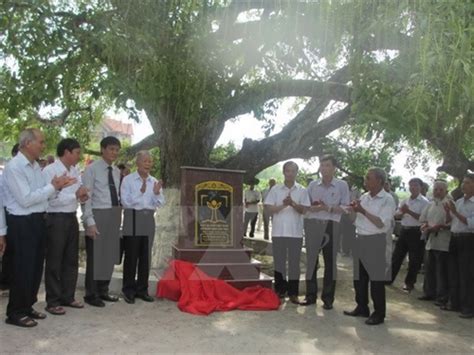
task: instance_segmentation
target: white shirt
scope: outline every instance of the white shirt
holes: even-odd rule
[[[55,162],[47,166],[42,170],[48,182],[52,180],[54,176],[60,177],[65,173],[70,177],[76,178],[77,182],[70,186],[64,188],[50,198],[47,210],[50,213],[72,213],[77,211],[78,204],[76,194],[76,192],[81,185],[81,179],[80,174],[76,167],[72,166],[68,170],[59,157]]]
[[[466,217],[468,223],[467,225],[463,223],[451,212],[452,219],[451,226],[451,233],[474,233],[474,196],[473,196],[467,200],[463,197],[457,200],[455,204],[457,212],[462,215]]]
[[[428,204],[422,212],[419,220],[423,223],[427,223],[429,227],[440,224],[441,225],[447,225],[447,215],[443,205],[451,200],[447,196],[443,200],[435,199]],[[425,249],[430,250],[449,251],[449,247],[451,235],[450,229],[442,229],[437,232],[433,232],[429,234]]]
[[[410,211],[411,211],[417,214],[421,214],[421,213],[428,204],[429,200],[425,197],[420,194],[414,199],[409,198],[402,201],[399,206],[399,213],[401,208],[405,203],[409,207]],[[416,227],[421,226],[421,222],[417,219],[413,218],[412,216],[405,212],[401,220],[401,225],[407,227]]]
[[[303,215],[299,213],[291,206],[287,206],[278,213],[273,214],[272,221],[272,237],[287,237],[302,238],[303,230]],[[310,206],[309,196],[306,189],[299,184],[295,183],[291,189],[283,184],[275,185],[268,194],[264,202],[265,205],[279,206],[283,205],[283,201],[289,194],[295,203],[308,207]]]
[[[89,199],[83,204],[83,220],[86,226],[90,226],[95,225],[95,222],[92,209],[107,209],[112,208],[112,203],[108,178],[109,171],[108,169],[109,165],[101,158],[88,166],[85,171],[82,180],[83,184],[89,191]],[[114,165],[112,171],[115,187],[117,190],[117,196],[119,196],[120,170]]]
[[[311,204],[316,201],[321,201],[329,207],[344,206],[348,206],[350,202],[350,193],[348,185],[345,181],[339,179],[333,178],[329,185],[325,185],[322,180],[316,181],[312,181],[307,188]],[[310,219],[327,220],[331,220],[339,223],[341,218],[341,213],[330,213],[327,211],[312,212],[308,211],[306,218]]]
[[[257,190],[245,190],[244,195],[244,201],[247,202],[255,202],[260,200],[260,194]],[[258,213],[258,204],[256,203],[245,206],[245,212],[254,213]]]
[[[154,185],[158,180],[152,176],[149,175],[146,180],[146,189],[144,194],[140,190],[143,184],[143,181],[137,171],[124,177],[122,181],[121,190],[121,198],[122,206],[127,209],[144,210],[144,209],[153,210],[164,205],[165,201],[162,189],[157,196],[153,191]]]
[[[32,163],[20,152],[7,165],[4,172],[5,187],[4,192],[6,196],[6,207],[9,213],[13,215],[29,215],[33,213],[40,213],[46,211],[48,204],[48,199],[55,194],[55,188],[45,177],[42,173],[40,166],[36,161]]]
[[[362,195],[360,201],[361,206],[369,213],[380,218],[383,224],[383,227],[379,228],[374,225],[366,216],[360,213],[356,213],[355,225],[357,234],[365,235],[382,234],[386,234],[392,226],[392,221],[395,213],[396,207],[392,196],[383,189],[379,193],[373,197],[368,192]]]
[[[6,223],[4,205],[3,198],[3,194],[1,194],[0,197],[0,236],[5,236],[7,232],[7,228]],[[2,182],[0,180],[0,190],[1,188],[1,184]]]

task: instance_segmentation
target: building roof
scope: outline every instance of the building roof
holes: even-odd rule
[[[106,130],[110,133],[118,133],[122,135],[130,136],[130,138],[133,134],[133,125],[130,123],[126,123],[113,119],[109,117],[105,117],[102,123],[103,126],[105,130]]]

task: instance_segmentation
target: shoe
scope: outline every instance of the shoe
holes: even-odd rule
[[[301,303],[300,301],[300,305],[304,306],[308,306],[311,305],[316,304],[316,299],[310,297],[306,297]]]
[[[406,285],[406,283],[403,287],[403,290],[409,293],[414,289],[414,286],[412,285]]]
[[[154,298],[153,297],[148,295],[149,294],[146,294],[142,295],[136,295],[136,297],[141,299],[146,302],[154,302]]]
[[[34,327],[38,325],[38,323],[29,317],[28,316],[24,316],[24,317],[16,319],[12,318],[7,318],[5,321],[6,324],[14,325],[19,327],[28,328]]]
[[[448,304],[447,304],[440,306],[440,309],[446,311],[459,312],[460,310],[460,308],[458,307],[454,307]]]
[[[88,299],[84,298],[84,301],[88,304],[95,307],[105,307],[105,303],[99,298]]]
[[[431,301],[435,299],[433,297],[424,295],[425,296],[418,297],[418,300],[425,301]]]
[[[133,296],[129,296],[125,294],[122,294],[123,297],[126,303],[130,304],[134,304],[135,302],[135,297]]]
[[[119,301],[119,298],[117,296],[109,295],[111,294],[107,294],[103,295],[100,295],[100,299],[107,302],[115,302]]]
[[[374,314],[373,314],[364,322],[368,325],[377,325],[383,323],[384,323],[384,318],[376,315]]]
[[[466,319],[474,318],[474,312],[469,312],[467,313],[462,313],[458,316],[461,318]]]
[[[275,291],[280,299],[282,299],[286,297],[286,291]]]
[[[84,304],[81,302],[74,300],[72,302],[68,303],[66,302],[60,304],[62,305],[60,306],[73,308],[80,309],[84,308]]]
[[[66,311],[60,306],[48,306],[44,309],[49,313],[53,315],[62,315],[66,314]]]
[[[294,295],[290,296],[289,295],[289,300],[291,303],[299,305],[300,304],[298,296]]]
[[[439,307],[441,308],[446,306],[446,302],[442,301],[436,301],[435,300],[434,305]]]
[[[323,309],[328,310],[329,310],[333,309],[333,305],[329,303],[325,302],[323,304]]]
[[[369,317],[370,313],[369,314],[369,310],[363,310],[357,307],[352,311],[344,311],[343,314],[348,316],[357,317]]]
[[[42,320],[47,318],[47,315],[43,313],[33,310],[32,311],[26,315],[32,319],[38,320]]]

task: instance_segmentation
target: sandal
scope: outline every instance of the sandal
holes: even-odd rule
[[[63,315],[67,312],[60,306],[54,306],[50,307],[46,307],[45,310],[49,313],[55,315]]]
[[[42,320],[48,317],[47,316],[47,315],[43,313],[39,312],[35,310],[32,310],[28,315],[30,318],[38,320]]]
[[[84,308],[84,304],[83,303],[76,300],[73,301],[69,303],[62,303],[62,306],[67,307],[69,307],[79,309]]]
[[[38,323],[29,317],[28,316],[24,316],[24,317],[16,319],[12,318],[8,318],[4,321],[8,324],[26,328],[30,328],[36,326],[37,326]]]

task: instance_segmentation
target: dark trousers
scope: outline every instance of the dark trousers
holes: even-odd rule
[[[47,219],[47,236],[46,259],[45,276],[46,300],[48,307],[55,307],[64,304],[71,304],[75,299],[75,292],[78,275],[79,229],[77,218],[75,213],[49,213]]]
[[[354,284],[356,304],[359,309],[364,311],[369,309],[368,305],[369,301],[369,282],[370,284],[370,293],[374,308],[374,314],[380,317],[384,318],[386,314],[386,301],[385,286],[387,279],[386,268],[387,270],[386,249],[386,234],[377,234],[366,236],[359,235],[354,239],[353,258]]]
[[[1,269],[0,276],[0,290],[5,289],[9,289],[12,282],[13,270],[13,242],[9,240],[8,234],[6,237],[7,247],[2,257]]]
[[[248,227],[249,221],[251,227],[249,235],[250,237],[254,237],[255,228],[258,216],[258,212],[245,212],[244,219],[244,235],[246,235]]]
[[[275,292],[282,293],[288,292],[288,296],[297,296],[299,292],[300,264],[301,251],[302,247],[302,238],[284,237],[272,237],[272,246],[274,262]],[[288,281],[287,279],[286,264],[288,261]]]
[[[148,285],[150,265],[150,259],[149,240],[148,236],[123,236],[124,255],[123,276],[123,285],[122,292],[129,297],[137,295],[148,295]]]
[[[13,253],[12,257],[13,265],[13,270],[12,283],[10,287],[9,300],[7,307],[7,317],[14,319],[18,319],[27,315],[33,310],[32,305],[37,302],[37,295],[40,285],[42,276],[45,253],[46,234],[45,213],[35,213],[27,216],[21,216],[7,215],[7,223],[8,227],[9,241],[13,247]]]
[[[105,280],[96,280],[94,277],[94,241],[86,235],[85,237],[87,258],[86,259],[86,270],[85,283],[86,293],[84,299],[87,300],[91,300],[99,298],[102,295],[107,295],[109,291],[110,277]]]
[[[264,234],[264,238],[265,240],[269,240],[269,226],[271,215],[271,214],[265,211],[265,206],[262,214],[263,218]]]
[[[457,235],[453,234],[450,242],[449,261],[449,297],[452,308],[460,309],[464,313],[470,313],[474,312],[474,233],[468,234]]]
[[[348,214],[342,214],[340,224],[341,234],[340,232],[341,240],[341,250],[345,255],[349,255],[352,251],[352,246],[354,242],[356,232],[355,227],[350,218]]]
[[[392,256],[392,283],[395,279],[408,252],[409,257],[408,270],[405,280],[405,284],[408,286],[413,286],[416,282],[418,273],[422,264],[424,252],[424,241],[420,239],[421,237],[421,232],[418,227],[412,228],[402,228],[398,241],[396,242],[395,249]]]
[[[431,297],[444,304],[448,302],[448,267],[449,253],[445,251],[433,250],[428,250],[426,254],[425,263],[425,271],[423,289],[425,296]]]
[[[317,298],[318,285],[317,284],[317,265],[319,252],[322,250],[324,261],[324,271],[323,286],[321,294],[321,298],[324,303],[331,304],[334,302],[337,276],[337,255],[339,243],[339,236],[340,232],[339,223],[331,221],[325,221],[314,219],[305,219],[305,240],[307,260],[306,281],[306,298],[314,300]]]

